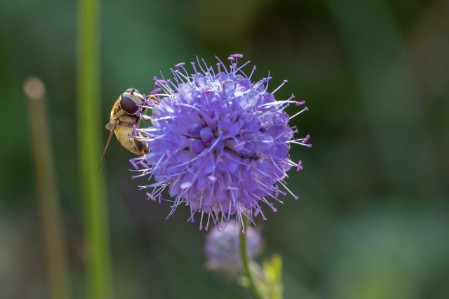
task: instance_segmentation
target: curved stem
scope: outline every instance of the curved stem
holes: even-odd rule
[[[249,263],[250,262],[248,257],[246,235],[247,227],[249,224],[249,222],[247,218],[243,218],[243,223],[244,227],[243,227],[241,232],[240,233],[240,253],[242,262],[242,266],[244,274],[247,277],[249,285],[248,287],[254,299],[262,299],[262,297],[255,283],[255,282],[252,271],[251,271]]]

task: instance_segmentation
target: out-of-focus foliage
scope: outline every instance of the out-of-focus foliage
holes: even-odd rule
[[[301,130],[312,135],[313,150],[292,147],[293,160],[304,159],[304,172],[292,173],[287,183],[301,198],[296,202],[289,198],[267,222],[257,222],[266,242],[266,254],[279,253],[283,258],[285,298],[319,299],[448,298],[449,294],[449,116],[449,6],[446,0],[300,1],[291,0],[209,1],[148,1],[130,0],[125,2],[103,1],[102,6],[101,59],[102,69],[102,120],[106,124],[110,109],[119,93],[132,86],[146,93],[153,88],[153,76],[179,62],[193,60],[197,54],[212,63],[214,54],[225,58],[230,53],[242,53],[258,66],[256,77],[260,78],[271,72],[274,88],[286,78],[290,82],[276,94],[286,98],[292,93],[306,101],[310,111],[295,120]],[[0,298],[48,298],[45,256],[39,217],[22,83],[30,75],[38,76],[46,83],[52,136],[71,266],[72,292],[75,298],[83,298],[86,292],[84,248],[78,179],[77,135],[75,121],[76,3],[72,1],[0,1],[0,99],[2,106],[0,160]],[[103,166],[107,176],[114,289],[117,298],[247,298],[245,290],[205,270],[203,248],[205,233],[197,231],[197,225],[185,223],[189,211],[181,209],[166,222],[168,207],[146,201],[144,193],[137,191],[138,182],[130,179],[128,159],[132,157],[113,140]]]

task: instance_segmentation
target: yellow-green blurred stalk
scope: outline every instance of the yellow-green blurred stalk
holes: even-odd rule
[[[60,213],[59,200],[55,178],[55,174],[50,135],[47,114],[45,103],[45,87],[41,80],[35,78],[31,78],[24,82],[24,90],[25,94],[28,99],[28,113],[33,149],[33,156],[35,165],[41,217],[43,232],[46,244],[46,248],[49,276],[50,287],[52,298],[57,299],[70,299],[68,267],[67,262],[67,256],[63,225]]]
[[[102,144],[102,138],[100,133],[103,127],[101,120],[100,105],[100,62],[99,49],[100,39],[99,28],[100,2],[96,0],[80,0],[78,16],[78,69],[77,120],[78,130],[81,195],[83,200],[86,243],[89,289],[88,298],[95,299],[112,298],[111,268],[110,261],[108,224],[108,208],[105,193],[105,182],[101,170],[96,176],[96,168],[99,162]]]

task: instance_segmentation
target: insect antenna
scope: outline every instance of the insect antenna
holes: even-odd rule
[[[101,167],[106,152],[110,142],[113,134],[118,124],[119,120],[118,119],[115,123],[108,136],[107,142],[104,149],[102,154],[101,159],[97,168],[95,175],[97,175],[99,170]]]

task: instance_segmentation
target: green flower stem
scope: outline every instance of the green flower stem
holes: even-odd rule
[[[79,5],[78,26],[78,84],[77,113],[80,167],[80,179],[81,195],[83,199],[84,216],[86,235],[86,246],[89,287],[88,298],[97,299],[112,298],[111,269],[110,263],[107,203],[105,193],[105,182],[101,170],[96,176],[96,167],[100,158],[102,137],[100,133],[103,126],[100,122],[100,85],[99,74],[100,70],[99,43],[99,22],[100,0],[80,0]]]
[[[259,290],[256,285],[253,274],[250,268],[250,261],[248,257],[246,235],[247,228],[249,224],[249,222],[247,218],[243,218],[243,223],[244,227],[242,231],[240,233],[240,252],[242,261],[242,265],[244,274],[248,280],[248,287],[254,299],[262,299],[262,297]]]
[[[28,114],[32,140],[34,161],[35,165],[41,217],[44,235],[46,243],[46,248],[51,294],[54,299],[70,299],[69,280],[67,254],[62,221],[60,212],[59,201],[56,184],[54,166],[46,107],[45,106],[45,87],[41,80],[35,78],[31,78],[24,82],[24,90],[25,94],[28,99]]]

